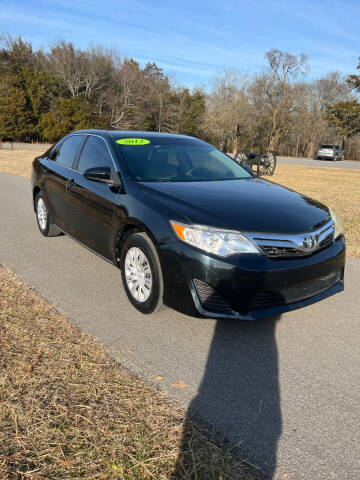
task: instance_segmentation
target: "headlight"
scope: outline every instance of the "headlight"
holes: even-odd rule
[[[330,212],[332,220],[333,220],[335,229],[334,230],[334,239],[336,239],[339,235],[343,234],[343,229],[342,224],[340,220],[334,210],[330,209]]]
[[[223,257],[235,254],[244,253],[251,253],[260,254],[260,252],[257,248],[254,243],[249,240],[246,236],[238,232],[227,230],[220,230],[215,228],[197,225],[187,225],[171,221],[171,224],[177,236],[183,241],[204,251]]]

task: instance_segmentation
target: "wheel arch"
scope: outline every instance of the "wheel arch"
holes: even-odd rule
[[[114,248],[115,256],[115,262],[117,266],[119,266],[120,258],[123,246],[127,237],[132,234],[142,232],[147,234],[151,240],[159,256],[159,251],[157,241],[155,237],[149,228],[144,224],[138,221],[133,221],[135,222],[130,222],[126,224],[123,228],[119,229],[115,237],[115,244]]]
[[[35,212],[35,199],[38,194],[41,190],[39,186],[35,186],[33,189],[33,206]]]

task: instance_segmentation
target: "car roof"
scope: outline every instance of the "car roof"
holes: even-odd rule
[[[173,141],[177,139],[180,140],[187,140],[191,142],[197,142],[206,143],[201,140],[197,138],[185,135],[166,133],[155,132],[147,131],[131,131],[121,130],[123,131],[109,130],[88,129],[84,130],[78,130],[72,133],[95,134],[110,138],[114,138],[118,139],[125,138],[137,138],[139,137],[147,139],[160,140],[164,140],[168,139]]]

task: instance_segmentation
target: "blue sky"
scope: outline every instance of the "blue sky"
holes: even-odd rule
[[[47,47],[58,38],[73,42],[80,47],[101,44],[115,49],[122,55],[131,56],[142,64],[153,60],[185,86],[209,85],[214,75],[224,66],[235,67],[242,72],[251,74],[265,66],[264,52],[272,48],[279,48],[294,53],[304,52],[309,57],[310,77],[316,78],[329,71],[338,70],[345,74],[354,73],[360,54],[360,0],[187,0],[102,0],[1,0],[0,17],[0,31],[22,36],[36,47]]]

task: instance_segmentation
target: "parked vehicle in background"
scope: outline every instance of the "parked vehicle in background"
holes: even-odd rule
[[[325,144],[320,146],[316,156],[316,159],[330,160],[335,161],[340,160],[344,160],[344,151],[340,146],[336,145],[331,145]]]

